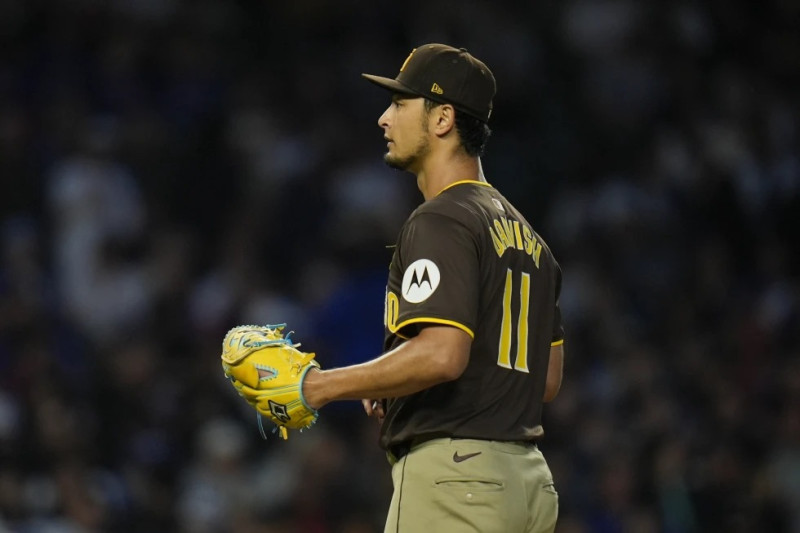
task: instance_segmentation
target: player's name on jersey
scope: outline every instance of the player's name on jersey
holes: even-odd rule
[[[510,220],[506,217],[500,217],[493,220],[489,228],[495,250],[500,258],[509,249],[514,249],[522,251],[531,256],[538,269],[541,252],[543,247],[530,227],[515,220]]]

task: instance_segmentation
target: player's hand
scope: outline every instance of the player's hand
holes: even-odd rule
[[[378,400],[367,399],[363,399],[362,404],[367,415],[368,416],[377,418],[378,422],[382,422],[385,415],[382,401]]]

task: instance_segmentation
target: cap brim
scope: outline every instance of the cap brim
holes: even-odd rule
[[[362,74],[362,77],[380,87],[397,93],[419,96],[419,94],[396,80],[379,76],[367,74]]]

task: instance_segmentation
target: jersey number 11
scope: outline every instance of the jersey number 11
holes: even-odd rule
[[[511,269],[507,269],[503,299],[503,312],[499,344],[497,364],[502,367],[528,373],[528,328],[530,293],[530,274],[526,272],[521,272],[519,311],[517,322],[517,344],[516,357],[512,368],[511,363],[511,354],[513,319],[512,312],[513,273]]]

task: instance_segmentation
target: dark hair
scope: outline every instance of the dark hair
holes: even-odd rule
[[[487,124],[478,119],[456,109],[456,128],[463,147],[467,154],[474,157],[479,157],[483,155],[487,141],[491,134],[491,130]],[[441,104],[425,97],[425,109],[426,113],[430,113],[430,111]]]

